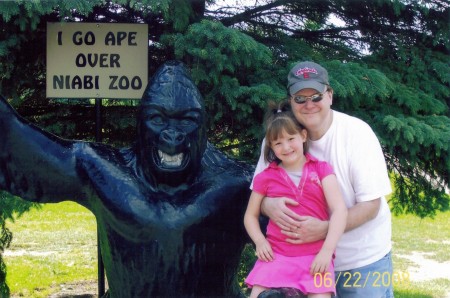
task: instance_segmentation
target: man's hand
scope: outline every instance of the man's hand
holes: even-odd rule
[[[322,221],[310,216],[300,216],[289,208],[288,205],[295,206],[299,204],[295,200],[287,198],[273,198],[267,197],[263,199],[261,206],[262,213],[269,217],[274,223],[281,228],[281,232],[287,236],[286,241],[295,244],[311,242],[317,241],[325,238],[328,230],[328,221]]]
[[[290,230],[282,229],[281,232],[288,237],[286,241],[294,244],[307,243],[325,239],[327,234],[328,228],[328,221],[323,221],[313,217],[309,216],[298,216],[300,220],[296,223],[296,227],[294,230]]]
[[[287,205],[297,206],[299,204],[295,200],[283,197],[284,198],[275,198],[265,197],[262,202],[261,207],[261,212],[267,216],[283,230],[289,231],[293,231],[299,226],[301,217],[289,208],[288,209]]]

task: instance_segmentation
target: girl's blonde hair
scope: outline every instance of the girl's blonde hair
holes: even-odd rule
[[[293,113],[291,109],[289,101],[284,101],[279,103],[271,102],[268,103],[268,110],[265,119],[265,140],[264,155],[265,161],[269,163],[273,161],[280,162],[271,148],[271,142],[272,142],[280,137],[284,131],[289,134],[303,133],[301,132],[306,128],[298,122]],[[307,142],[305,142],[303,146],[304,154],[307,150]]]

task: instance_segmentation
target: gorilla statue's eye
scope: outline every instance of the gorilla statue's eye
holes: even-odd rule
[[[153,115],[149,115],[148,120],[153,124],[160,125],[164,123],[164,120],[162,116],[157,114]]]
[[[181,119],[180,123],[183,125],[190,125],[197,124],[197,119],[193,117],[183,117],[185,118]]]
[[[186,126],[198,124],[200,120],[200,115],[199,113],[194,111],[192,111],[185,113],[180,119],[180,124],[182,125],[186,125]]]

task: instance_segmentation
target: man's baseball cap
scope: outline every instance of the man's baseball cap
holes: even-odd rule
[[[325,68],[316,63],[308,61],[297,63],[291,70],[288,75],[288,83],[287,87],[290,95],[293,95],[299,91],[306,88],[311,88],[316,90],[319,92],[323,92],[326,90],[326,86],[329,85],[328,73]]]

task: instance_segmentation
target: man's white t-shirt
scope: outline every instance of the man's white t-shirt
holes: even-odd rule
[[[389,207],[384,196],[390,194],[392,190],[381,146],[375,134],[368,124],[357,118],[339,112],[333,111],[333,123],[323,137],[315,141],[309,141],[309,147],[308,152],[320,160],[328,161],[333,167],[347,207],[349,208],[360,202],[381,198],[381,203],[378,215],[372,220],[348,232],[344,233],[337,245],[335,263],[335,270],[340,271],[358,268],[372,263],[379,260],[391,250],[391,215]],[[267,166],[262,152],[255,171],[255,176]]]

